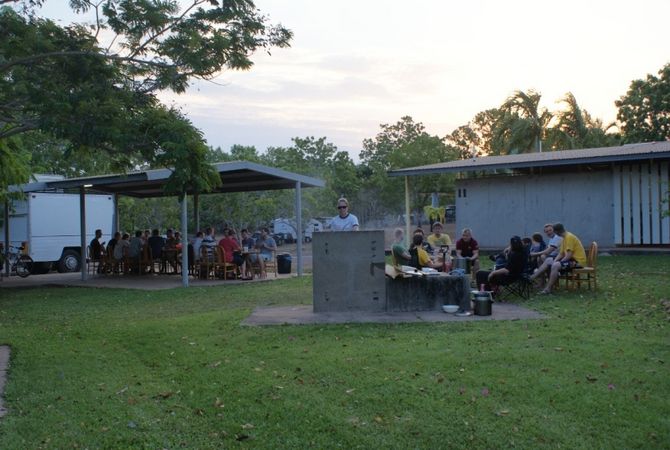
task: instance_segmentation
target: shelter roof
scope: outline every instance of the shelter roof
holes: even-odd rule
[[[24,192],[31,192],[58,189],[72,189],[84,186],[98,192],[115,193],[142,198],[165,196],[164,187],[172,173],[170,169],[157,169],[120,174],[106,175],[36,182],[21,186]],[[210,193],[220,193],[285,189],[291,189],[296,187],[296,183],[300,182],[302,187],[325,187],[325,182],[319,179],[298,174],[247,161],[235,161],[213,164],[214,169],[218,172],[221,178],[222,185]]]
[[[423,175],[455,172],[482,171],[506,169],[526,169],[542,167],[577,166],[587,164],[598,164],[656,159],[670,159],[670,141],[629,144],[623,146],[555,151],[498,156],[491,156],[467,159],[394,170],[388,172],[388,176],[400,176]]]

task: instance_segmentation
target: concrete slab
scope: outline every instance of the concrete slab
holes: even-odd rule
[[[314,313],[312,305],[285,306],[279,307],[260,307],[255,309],[250,316],[243,320],[242,325],[252,326],[275,325],[326,324],[357,323],[402,323],[425,322],[451,322],[497,320],[517,320],[542,319],[546,317],[538,312],[511,303],[494,303],[493,308],[493,314],[489,316],[479,316],[473,315],[466,317],[459,317],[453,314],[449,314],[439,311],[429,311],[378,313],[360,311],[354,312],[336,312]]]
[[[9,364],[10,350],[9,346],[0,346],[0,418],[4,416],[7,412],[6,408],[4,408],[3,400],[4,388],[6,381],[7,372]]]

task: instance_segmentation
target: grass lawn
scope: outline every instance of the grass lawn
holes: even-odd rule
[[[362,324],[246,328],[239,324],[255,306],[311,303],[311,278],[209,288],[178,289],[162,292],[78,288],[0,289],[0,344],[11,345],[11,365],[4,399],[10,414],[0,420],[0,449],[75,448],[318,448],[585,448],[670,448],[670,256],[624,256],[599,258],[599,290],[534,297],[524,305],[546,313],[546,320],[410,324]]]

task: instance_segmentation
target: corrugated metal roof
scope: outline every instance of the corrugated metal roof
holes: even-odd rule
[[[632,144],[614,147],[553,151],[538,153],[530,153],[511,155],[481,157],[447,162],[394,170],[387,172],[389,176],[425,175],[453,172],[480,171],[503,169],[514,169],[556,166],[571,166],[584,164],[621,162],[628,161],[670,158],[670,141]]]
[[[143,198],[165,196],[164,186],[171,174],[170,169],[158,169],[130,173],[84,177],[25,184],[20,187],[23,192],[31,192],[52,189],[70,189],[85,186],[94,191],[114,193]],[[211,193],[218,193],[288,189],[294,189],[298,180],[302,187],[324,187],[326,183],[322,180],[247,161],[234,161],[213,164],[214,169],[218,172],[221,178],[222,185]]]

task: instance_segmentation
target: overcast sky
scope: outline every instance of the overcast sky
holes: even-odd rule
[[[670,60],[667,31],[670,4],[668,0],[627,1],[613,0],[515,1],[379,0],[256,0],[256,5],[273,23],[280,22],[294,32],[292,47],[254,56],[255,66],[248,72],[223,72],[214,83],[197,83],[184,95],[160,94],[164,102],[178,104],[204,135],[210,145],[228,150],[232,144],[253,145],[261,152],[269,146],[289,146],[291,137],[323,136],[357,160],[363,139],[377,135],[381,123],[394,123],[406,114],[425,125],[429,133],[443,136],[467,122],[479,111],[499,106],[513,91],[535,89],[541,93],[543,106],[555,111],[558,101],[568,90],[574,94],[581,107],[608,124],[616,118],[615,100],[625,93],[631,81],[656,72]]]

